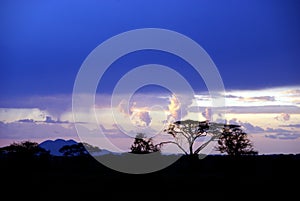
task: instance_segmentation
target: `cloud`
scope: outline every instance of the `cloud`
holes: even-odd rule
[[[239,99],[242,101],[253,102],[268,101],[275,101],[275,97],[273,96],[257,96],[255,97],[240,97]]]
[[[235,113],[239,114],[252,113],[284,113],[295,114],[299,114],[300,112],[300,107],[288,105],[270,105],[266,106],[230,106],[226,107],[227,114],[228,113]]]
[[[211,121],[212,119],[213,112],[212,112],[211,108],[205,108],[204,112],[202,112],[202,116],[207,120]]]
[[[151,115],[150,117],[149,109],[146,107],[137,107],[137,103],[135,102],[132,103],[129,109],[128,108],[128,103],[124,100],[123,100],[119,103],[118,107],[119,111],[125,115],[125,116],[129,117],[132,123],[136,126],[141,127],[145,127],[150,125],[152,120]]]
[[[278,139],[287,140],[291,140],[296,139],[300,137],[300,133],[278,133],[276,134],[271,134],[265,135],[265,137],[273,139]]]
[[[288,105],[270,105],[268,106],[226,106],[226,108],[215,107],[211,109],[213,109],[214,113],[216,113],[216,111],[226,111],[226,113],[239,114],[258,114],[265,113],[276,114],[281,113],[296,114],[300,114],[300,107]],[[205,107],[192,106],[188,108],[188,112],[194,112],[196,113],[200,111],[203,111],[207,108]]]
[[[120,112],[126,115],[131,115],[130,111],[128,107],[128,103],[123,99],[123,101],[122,99],[118,106],[118,108],[119,112]]]
[[[51,123],[54,124],[52,123],[64,124],[71,123],[68,121],[62,121],[58,119],[59,120],[53,120],[51,116],[46,116],[46,117],[45,121],[41,121],[47,123]]]
[[[252,123],[238,121],[236,118],[229,120],[229,124],[234,124],[239,125],[246,131],[244,132],[253,134],[258,133],[264,133],[266,138],[279,139],[284,139],[282,140],[289,139],[296,139],[300,137],[300,133],[296,133],[293,131],[280,128],[268,128],[264,129],[258,126],[255,126],[251,124]],[[300,128],[300,125],[296,124],[295,126],[299,126]]]
[[[237,99],[241,101],[252,102],[270,101],[276,101],[276,100],[274,96],[239,96],[231,94],[227,94],[226,93],[225,98],[233,99]]]
[[[251,124],[252,123],[238,121],[235,117],[234,119],[229,120],[229,124],[241,125],[240,126],[246,131],[244,132],[251,133],[261,133],[265,131],[264,129],[258,126],[255,126]]]
[[[60,124],[43,124],[36,122],[14,122],[8,123],[0,122],[0,139],[16,139],[20,140],[35,139],[53,138],[62,137],[73,138],[77,138],[77,133],[73,124],[67,125],[69,126],[64,126]]]
[[[287,90],[282,93],[292,96],[300,96],[300,89],[289,89],[291,90]]]
[[[53,115],[57,117],[58,117],[64,112],[71,108],[72,104],[72,98],[71,94],[66,95],[58,94],[59,95],[47,96],[27,96],[18,98],[10,99],[0,99],[0,107],[3,108],[13,108],[22,109],[20,108],[29,109],[37,108],[40,110],[47,111]]]
[[[172,117],[176,120],[180,118],[181,115],[180,114],[181,104],[175,95],[176,94],[172,94],[172,95],[169,99],[170,102],[168,106],[168,112],[170,113],[170,117]]]
[[[46,115],[50,115],[46,112],[48,111],[41,110],[37,108],[0,108],[0,121],[7,122],[12,122],[24,119],[28,119],[27,120],[31,119],[35,121],[42,120],[44,120]]]
[[[292,103],[296,104],[300,104],[300,99],[298,98],[295,99],[294,100],[293,98]]]
[[[247,122],[243,123],[240,125],[245,128],[247,132],[255,133],[259,133],[264,132],[264,129],[258,126],[255,126]]]
[[[280,127],[285,127],[296,128],[300,128],[300,124],[289,124],[287,125],[280,125]]]
[[[24,123],[46,123],[57,124],[55,123],[60,124],[66,124],[71,122],[67,121],[63,121],[57,120],[53,120],[51,116],[47,116],[46,115],[45,120],[40,121],[31,119],[21,119],[15,122]]]
[[[166,122],[171,122],[183,119],[184,118],[188,115],[189,109],[193,103],[194,97],[195,99],[194,95],[182,94],[172,94],[169,98],[169,102],[166,113],[167,112],[169,114]],[[196,107],[195,110],[197,110],[199,113],[199,107]]]
[[[287,113],[281,113],[281,114],[273,118],[279,121],[289,121],[290,119],[290,115]]]
[[[25,123],[31,123],[36,122],[32,119],[20,119],[22,120],[18,120],[18,122]]]
[[[225,94],[225,98],[243,98],[240,96],[236,96],[231,94],[227,94],[226,96]]]
[[[149,126],[152,120],[148,111],[136,110],[138,111],[133,111],[133,112],[130,118],[131,118],[131,120],[136,126],[141,127]]]
[[[99,126],[104,134],[108,137],[111,138],[118,138],[127,137],[127,135],[126,135],[121,131],[117,125],[113,125],[113,128],[109,129],[107,128],[103,125],[99,125]]]

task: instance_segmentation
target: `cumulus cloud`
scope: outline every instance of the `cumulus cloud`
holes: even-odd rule
[[[130,115],[131,120],[136,126],[141,127],[149,126],[152,120],[148,111],[138,110],[134,110],[131,116]]]
[[[212,108],[205,108],[204,112],[202,112],[202,116],[207,120],[212,121],[212,117],[213,113],[211,109]]]
[[[134,123],[135,126],[142,127],[149,126],[151,123],[152,119],[150,115],[149,110],[147,107],[137,107],[137,103],[135,102],[132,103],[130,107],[128,107],[128,103],[124,100],[122,100],[118,106],[119,111],[129,118],[130,118],[131,122]]]
[[[282,114],[278,115],[275,117],[274,118],[279,121],[289,121],[290,119],[290,115],[287,113],[280,113]]]
[[[194,95],[182,94],[172,94],[169,98],[169,102],[166,113],[167,112],[169,114],[166,122],[171,122],[183,119],[184,118],[188,115],[189,109],[193,103],[194,97],[195,99]],[[199,113],[199,107],[195,108]]]
[[[169,99],[170,102],[168,106],[168,112],[170,113],[170,117],[174,118],[176,121],[179,117],[180,119],[180,114],[181,104],[175,95],[176,94],[172,94],[172,95]]]

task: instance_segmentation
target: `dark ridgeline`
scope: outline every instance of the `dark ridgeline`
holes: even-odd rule
[[[228,125],[188,120],[175,122],[165,131],[173,137],[174,141],[162,142],[154,146],[152,139],[143,134],[138,134],[131,145],[131,153],[116,154],[85,143],[78,143],[72,140],[65,141],[60,139],[39,144],[27,141],[0,148],[0,167],[2,187],[2,192],[16,199],[19,195],[21,199],[56,200],[60,198],[64,200],[83,200],[94,199],[105,200],[105,195],[116,200],[118,196],[123,200],[125,193],[134,194],[139,200],[144,199],[135,194],[139,192],[145,197],[160,193],[167,193],[168,197],[185,194],[185,199],[193,199],[195,195],[208,192],[214,196],[222,191],[221,196],[227,195],[234,196],[240,192],[256,192],[261,191],[268,193],[267,189],[271,188],[286,196],[294,195],[298,186],[292,184],[300,179],[300,154],[259,155],[253,148],[252,144],[238,125]],[[168,143],[172,143],[182,148],[184,155],[174,163],[168,167],[159,171],[147,174],[128,174],[115,171],[99,163],[94,157],[100,157],[102,161],[120,159],[120,165],[124,165],[131,154],[147,154],[160,151],[161,147]],[[205,141],[200,147],[193,148],[195,140],[209,134],[212,140],[218,140],[217,150],[228,155],[209,155],[199,160],[198,155],[207,144]],[[186,139],[189,146],[187,150],[182,147],[178,138]],[[158,153],[162,161],[179,155],[165,155]],[[287,188],[290,192],[285,195]],[[182,131],[187,133],[182,135]],[[93,153],[93,157],[88,153]],[[10,193],[15,191],[19,193]]]
[[[78,198],[87,199],[94,196],[104,199],[102,196],[107,195],[113,197],[124,195],[117,192],[129,192],[138,191],[151,193],[164,192],[189,192],[193,191],[197,192],[217,192],[224,191],[230,194],[235,192],[248,190],[252,192],[258,190],[270,188],[290,189],[290,195],[296,187],[291,182],[300,180],[300,155],[247,155],[241,156],[217,155],[210,155],[201,160],[191,160],[191,157],[183,155],[180,159],[170,166],[157,172],[139,175],[133,175],[117,172],[106,167],[98,162],[92,157],[81,150],[82,146],[78,146],[81,154],[76,155],[56,156],[52,156],[45,150],[37,148],[37,144],[25,142],[30,151],[25,153],[24,148],[21,152],[19,147],[15,143],[13,147],[1,148],[0,162],[2,189],[2,193],[7,193],[13,197],[20,196],[24,199],[32,197],[42,200],[57,200],[57,197],[67,200],[78,199]],[[126,162],[126,154],[114,155],[112,157],[122,157]],[[172,155],[161,155],[161,157],[172,157]],[[107,157],[110,153],[98,157]],[[19,193],[11,194],[12,191],[16,191]],[[108,193],[113,191],[117,191],[114,193]]]

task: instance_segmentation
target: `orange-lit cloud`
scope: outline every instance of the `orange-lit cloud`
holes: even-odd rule
[[[119,111],[129,117],[132,123],[136,126],[142,127],[149,126],[152,120],[151,115],[150,117],[149,109],[146,107],[139,107],[135,106],[138,104],[135,102],[133,102],[129,109],[128,107],[129,107],[127,102],[124,100],[122,100],[118,106]]]
[[[202,112],[202,116],[206,118],[206,120],[212,121],[212,116],[213,114],[211,109],[209,108],[205,108],[205,110],[206,111]]]
[[[146,107],[140,107],[142,108],[136,107],[136,102],[134,102],[130,109],[131,114],[130,118],[133,123],[137,126],[143,127],[151,125],[150,124],[152,119],[149,113],[149,109]]]
[[[175,95],[176,94],[171,94],[173,95],[169,98],[170,104],[168,106],[168,111],[170,115],[170,117],[175,118],[173,119],[178,119],[180,116],[181,103],[179,101]]]

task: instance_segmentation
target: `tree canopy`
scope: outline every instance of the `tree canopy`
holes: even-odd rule
[[[131,148],[131,153],[140,154],[144,154],[156,152],[161,150],[160,149],[159,146],[153,144],[153,142],[152,138],[147,139],[145,134],[141,133],[138,133],[135,138],[133,144],[132,143],[130,150]]]
[[[89,154],[90,153],[100,152],[101,150],[100,148],[93,146],[87,143],[78,143],[76,144],[70,145],[66,145],[61,148],[60,149],[59,151],[65,156],[85,156]]]
[[[0,148],[0,150],[1,154],[5,154],[17,157],[27,158],[31,158],[39,156],[39,157],[44,156],[50,156],[49,151],[47,151],[39,146],[39,144],[35,142],[27,141],[22,141],[24,142],[16,143],[12,143],[11,145],[4,147]]]
[[[241,129],[239,125],[225,124],[217,123],[206,121],[183,120],[185,121],[177,121],[168,125],[168,128],[163,131],[172,136],[173,140],[160,143],[160,145],[171,143],[176,145],[181,151],[187,155],[198,155],[210,142],[218,140],[218,146],[216,150],[229,155],[236,155],[257,154],[258,152],[254,150],[251,141],[247,138],[247,134]],[[208,140],[204,140],[196,146],[196,140],[207,136],[210,138]]]
[[[220,153],[227,153],[227,154],[232,156],[249,155],[254,155],[258,154],[258,152],[254,150],[253,145],[249,139],[248,140],[247,134],[239,127],[241,126],[236,126],[232,127],[228,126],[224,128],[222,134],[219,139],[218,141],[218,145],[215,150],[222,152]]]
[[[218,138],[221,134],[221,129],[222,129],[224,125],[222,124],[215,123],[211,123],[208,121],[199,121],[189,120],[185,120],[183,121],[177,121],[168,125],[168,128],[164,130],[165,132],[173,137],[174,141],[168,141],[160,143],[161,145],[170,143],[174,144],[182,151],[187,155],[195,155],[197,154],[211,142]],[[197,139],[202,138],[207,136],[211,136],[209,140],[204,142],[200,145],[197,147],[195,147],[195,143]]]

